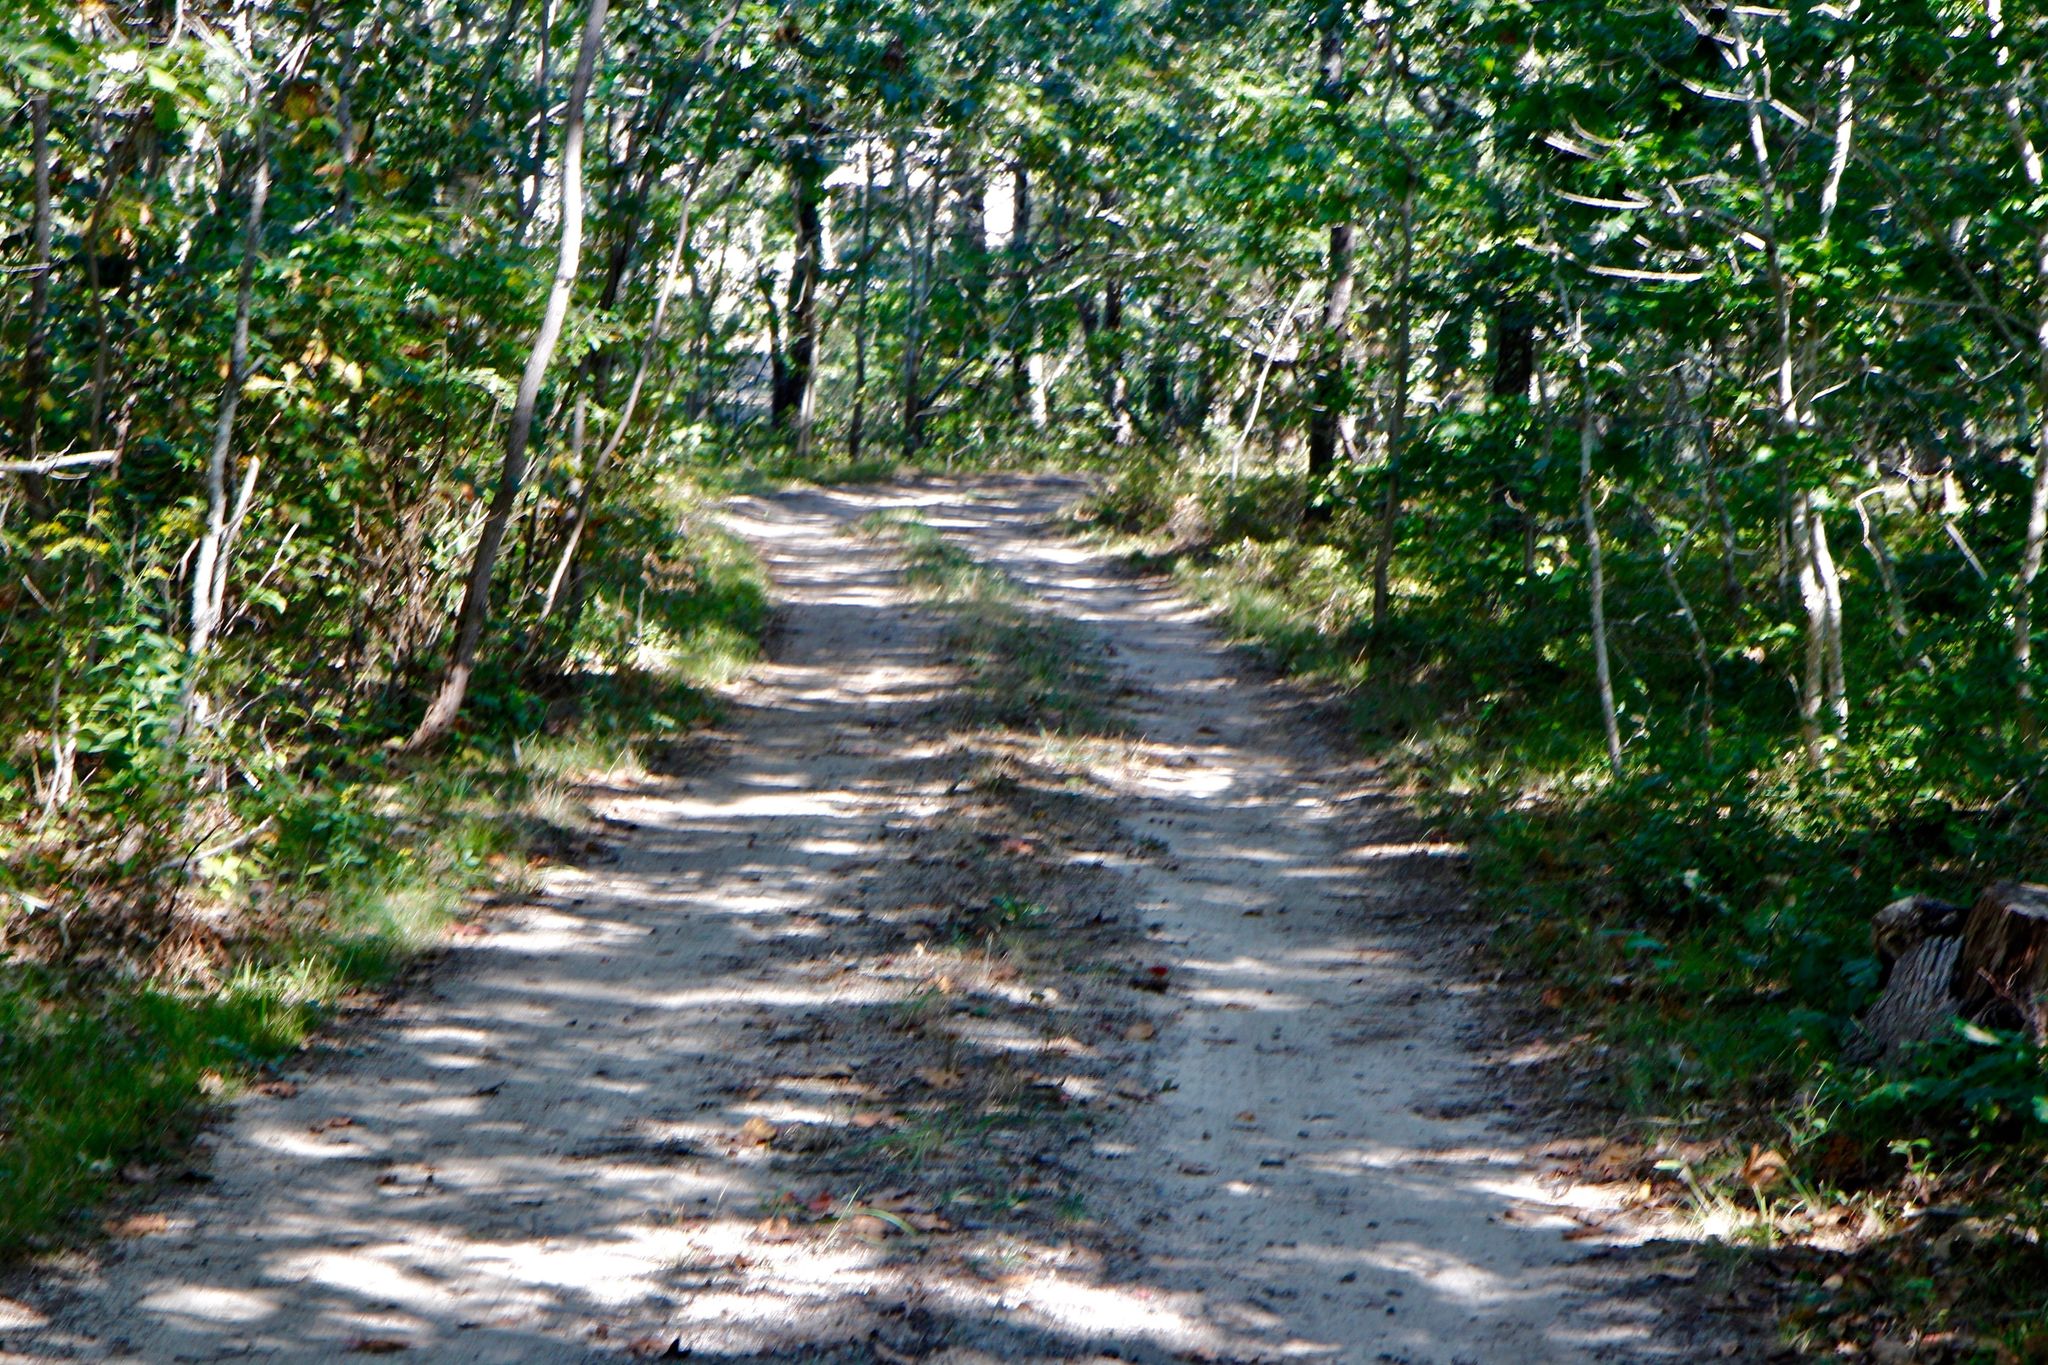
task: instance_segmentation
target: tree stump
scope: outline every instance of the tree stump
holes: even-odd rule
[[[1917,894],[1891,903],[1872,917],[1872,945],[1883,971],[1881,995],[1862,1018],[1845,1052],[1849,1061],[1865,1063],[1893,1056],[1908,1044],[1930,1040],[1940,1034],[1957,1007],[1952,985],[1962,945],[1963,910],[1959,907]]]
[[[2037,1042],[2048,1042],[2048,885],[2002,881],[1986,889],[1977,899],[1964,926],[1961,945],[1951,982],[1958,1010],[1965,1018],[1992,1027],[2028,1030]]]
[[[1885,973],[1881,995],[1864,1016],[1846,1050],[1847,1060],[1864,1063],[1895,1056],[1907,1045],[1940,1037],[1955,1017],[1995,1028],[2028,1030],[2038,1042],[2048,1042],[2048,886],[2004,881],[1985,889],[1968,912],[1928,897],[1912,896],[1888,905],[1872,919],[1872,942]]]

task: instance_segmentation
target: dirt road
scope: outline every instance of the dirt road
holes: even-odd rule
[[[1075,485],[1022,479],[784,495],[735,504],[729,522],[769,559],[784,616],[771,661],[734,692],[725,723],[600,796],[618,839],[609,857],[552,875],[543,896],[454,944],[423,985],[310,1064],[295,1086],[243,1101],[209,1138],[212,1180],[0,1315],[0,1358],[163,1361],[251,1358],[569,1361],[642,1357],[722,1361],[1311,1360],[1430,1363],[1694,1360],[1720,1351],[1659,1324],[1655,1282],[1607,1271],[1585,1229],[1609,1196],[1544,1181],[1543,1135],[1499,1102],[1472,1042],[1479,1010],[1451,952],[1465,936],[1440,866],[1457,851],[1430,841],[1333,746],[1301,697],[1247,672],[1187,605],[1052,529]],[[848,530],[878,508],[908,508],[1016,585],[1022,608],[1058,621],[1102,707],[1099,724],[1046,731],[964,703],[963,645],[944,613],[905,588],[893,545]]]

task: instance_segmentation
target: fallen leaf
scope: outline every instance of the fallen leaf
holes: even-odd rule
[[[742,1142],[756,1146],[764,1146],[772,1142],[776,1134],[775,1126],[763,1117],[755,1116],[748,1119],[740,1129],[739,1136]]]
[[[384,1337],[364,1337],[353,1339],[346,1344],[345,1351],[352,1354],[385,1355],[398,1353],[410,1350],[412,1343],[404,1339]]]
[[[1249,1124],[1257,1122],[1257,1116],[1255,1112],[1250,1110],[1245,1110],[1238,1113],[1235,1117],[1237,1122]]]
[[[1784,1156],[1775,1150],[1753,1145],[1741,1173],[1743,1181],[1759,1191],[1771,1188],[1789,1176],[1789,1164]]]
[[[110,1220],[105,1227],[110,1236],[122,1238],[130,1238],[158,1234],[168,1231],[171,1225],[167,1215],[160,1213],[143,1213]]]
[[[942,1090],[954,1088],[961,1084],[964,1078],[960,1072],[951,1069],[935,1068],[920,1068],[913,1074],[930,1088]]]
[[[282,1100],[292,1098],[298,1094],[298,1085],[288,1080],[273,1080],[258,1083],[251,1088],[254,1094]]]
[[[859,1214],[846,1221],[846,1226],[855,1236],[870,1239],[881,1239],[901,1230],[891,1223],[873,1214]]]
[[[1157,1034],[1157,1026],[1151,1022],[1142,1020],[1133,1023],[1125,1029],[1123,1036],[1127,1042],[1141,1042],[1153,1039]]]

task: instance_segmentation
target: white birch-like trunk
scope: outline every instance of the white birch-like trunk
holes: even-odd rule
[[[248,379],[250,314],[270,182],[267,139],[259,126],[237,283],[227,373],[217,412],[205,478],[206,508],[204,528],[195,547],[185,667],[171,740],[173,745],[187,733],[200,707],[197,681],[223,616],[232,546],[253,495],[260,462],[252,461],[232,502],[229,491],[233,436],[242,390]]]
[[[524,477],[538,396],[560,338],[580,266],[584,208],[583,163],[585,109],[601,45],[608,0],[590,0],[575,74],[565,114],[561,172],[561,230],[558,261],[550,293],[516,395],[498,487],[486,515],[458,617],[456,640],[442,684],[405,748],[415,752],[438,742],[453,726],[464,702],[488,615],[491,579]]]

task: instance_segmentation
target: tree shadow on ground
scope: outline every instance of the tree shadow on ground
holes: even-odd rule
[[[301,1075],[243,1103],[213,1137],[213,1180],[196,1194],[161,1201],[102,1262],[48,1273],[0,1323],[0,1359],[317,1359],[402,1351],[407,1359],[538,1361],[641,1356],[736,1362],[1325,1359],[1409,1362],[1503,1361],[1494,1331],[1537,1299],[1605,1295],[1600,1312],[1563,1316],[1514,1361],[1655,1358],[1649,1285],[1627,1293],[1547,1251],[1503,1266],[1463,1238],[1527,1200],[1521,1169],[1538,1137],[1415,1113],[1404,1089],[1353,1133],[1245,1127],[1213,1169],[1132,1145],[1203,1037],[1162,1056],[1158,1028],[1241,1013],[1264,1029],[1209,1083],[1242,1087],[1246,1112],[1268,1108],[1261,1080],[1298,1027],[1348,1030],[1362,1047],[1446,989],[1430,964],[1402,956],[1368,929],[1388,868],[1438,855],[1408,831],[1321,862],[1210,817],[1219,803],[1268,803],[1271,825],[1303,818],[1276,795],[1301,762],[1281,723],[1119,742],[1121,787],[1013,732],[959,730],[936,619],[905,604],[887,554],[838,530],[887,498],[949,498],[927,492],[810,492],[741,507],[792,604],[776,658],[736,700],[718,731],[665,754],[660,773],[608,792],[611,819],[634,826],[606,862],[553,875],[545,898],[454,944],[422,986],[379,1018],[337,1034]],[[1315,899],[1358,911],[1346,934],[1274,932],[1271,952],[1221,960],[1188,951],[1148,926],[1165,877],[1214,915],[1274,915]],[[1302,1206],[1295,1239],[1251,1252],[1227,1301],[1205,1292],[1202,1266],[1223,1233],[1281,1197]],[[1144,706],[1200,709],[1211,679],[1143,677]],[[1335,971],[1373,978],[1372,998],[1334,1012],[1325,997]],[[1522,1234],[1552,1244],[1563,1221],[1537,1210]],[[1288,1325],[1310,1299],[1326,1332],[1294,1337]],[[1330,1075],[1331,1095],[1385,1080]]]

